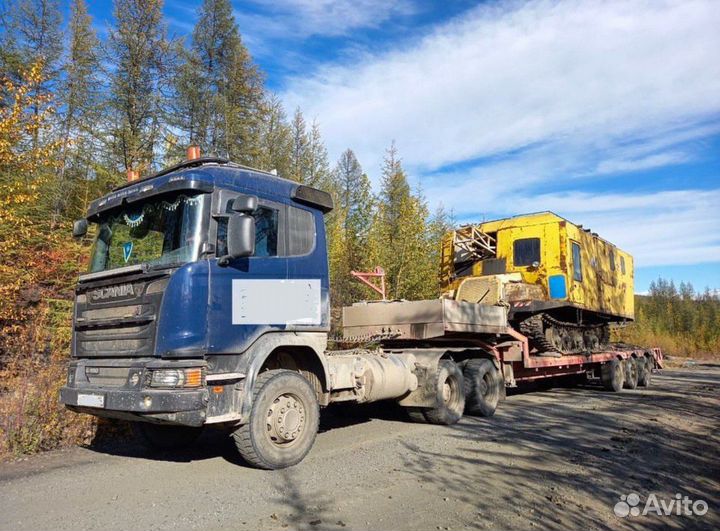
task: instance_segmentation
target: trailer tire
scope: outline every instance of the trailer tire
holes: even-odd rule
[[[643,357],[638,360],[638,386],[643,387],[649,387],[651,382],[652,368],[652,360],[647,357]]]
[[[464,381],[463,374],[459,366],[453,360],[439,360],[435,383],[436,397],[436,406],[424,410],[424,416],[427,422],[434,424],[450,425],[459,421],[463,414],[465,406]]]
[[[624,363],[624,388],[629,389],[636,389],[638,385],[639,375],[639,371],[638,364],[636,359],[632,357],[628,357]]]
[[[624,374],[623,365],[621,361],[617,359],[614,359],[601,365],[601,381],[604,388],[606,390],[614,392],[619,392],[622,390],[624,382]]]
[[[154,450],[166,451],[179,450],[191,446],[198,438],[202,432],[202,427],[196,427],[155,424],[144,422],[132,422],[132,428],[138,439],[148,448]]]
[[[270,370],[262,373],[257,377],[252,393],[252,403],[251,410],[247,423],[239,427],[232,435],[238,450],[245,461],[255,467],[263,469],[282,469],[297,464],[306,456],[312,447],[318,430],[320,416],[317,395],[306,378],[295,371],[285,370]]]
[[[488,417],[493,415],[502,396],[504,385],[502,375],[490,359],[469,359],[465,365],[464,372],[465,412],[470,415]]]

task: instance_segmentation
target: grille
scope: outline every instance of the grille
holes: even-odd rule
[[[91,384],[109,387],[122,387],[127,381],[130,369],[127,367],[85,367],[85,374],[87,379]]]

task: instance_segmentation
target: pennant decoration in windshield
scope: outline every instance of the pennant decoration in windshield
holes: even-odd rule
[[[123,247],[123,254],[125,263],[127,263],[131,255],[133,248],[133,242],[131,241],[132,242],[127,242],[123,244],[122,249]]]

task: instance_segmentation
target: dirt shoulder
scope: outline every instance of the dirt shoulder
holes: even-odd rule
[[[719,529],[720,471],[720,367],[700,365],[667,370],[647,389],[610,394],[592,388],[564,389],[510,395],[492,419],[467,418],[453,428],[413,424],[402,421],[402,412],[388,406],[328,410],[323,417],[323,429],[310,456],[297,467],[275,473],[245,468],[229,441],[212,434],[203,437],[196,448],[187,452],[150,456],[134,444],[102,449],[72,449],[5,464],[0,469],[0,529],[465,529],[581,528],[586,529]],[[641,495],[640,509],[651,493],[669,503],[677,493],[706,501],[710,510],[703,516],[631,516],[619,519],[613,512],[614,505],[631,492]]]

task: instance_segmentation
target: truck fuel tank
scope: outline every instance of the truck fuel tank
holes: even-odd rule
[[[418,388],[418,380],[415,374],[415,356],[411,354],[386,353],[380,350],[351,350],[334,353],[328,353],[328,361],[331,384],[331,400],[335,402],[352,400],[361,403],[402,397]]]

